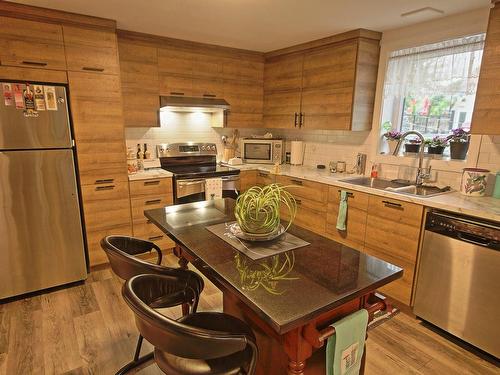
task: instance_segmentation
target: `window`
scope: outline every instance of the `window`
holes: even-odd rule
[[[423,134],[427,140],[437,136],[447,137],[453,129],[460,128],[469,129],[471,121],[479,75],[485,35],[481,34],[423,46],[395,51],[390,54],[385,79],[382,106],[381,133],[393,130],[403,132],[415,130]],[[387,151],[387,146],[383,143],[381,151]]]

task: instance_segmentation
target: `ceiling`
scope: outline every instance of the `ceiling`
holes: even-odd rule
[[[164,36],[265,52],[324,37],[357,28],[364,28],[381,31],[466,11],[489,6],[490,0],[302,0],[114,0],[16,0],[16,2],[118,20],[118,28]],[[443,14],[431,11],[425,11],[404,17],[400,15],[424,7],[432,7],[444,11]]]

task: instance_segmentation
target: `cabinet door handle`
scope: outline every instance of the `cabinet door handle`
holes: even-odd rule
[[[170,92],[170,95],[184,95],[184,93],[182,92]]]
[[[215,98],[216,96],[216,94],[203,94],[203,97],[211,98]]]
[[[22,64],[26,65],[37,66],[46,66],[49,65],[45,62],[28,61],[22,61]]]
[[[155,199],[153,200],[149,200],[145,201],[145,204],[148,205],[157,204],[161,203],[161,199]]]
[[[112,179],[101,179],[95,180],[95,184],[110,184],[114,182],[114,179],[110,178]]]
[[[153,236],[148,238],[148,240],[153,241],[162,239],[165,236],[161,235],[157,235],[159,236]]]
[[[298,114],[299,113],[295,112],[294,117],[294,126],[297,127],[298,123]]]
[[[259,176],[262,177],[268,178],[267,177],[270,175],[267,173],[263,172],[259,172]]]
[[[295,200],[297,204],[297,205],[301,205],[302,204],[302,200],[300,199],[296,199],[295,197]]]
[[[88,67],[84,67],[86,66],[82,67],[82,70],[86,71],[97,72],[104,72],[105,69],[104,68]]]
[[[353,199],[354,195],[352,192],[347,192],[347,196],[350,197],[352,197]],[[341,193],[341,191],[339,188],[338,192]]]
[[[303,125],[303,121],[305,116],[304,113],[300,112],[299,119],[299,127],[300,129]]]
[[[399,208],[403,209],[403,208],[402,204],[388,201],[382,201],[382,204],[383,202],[385,206],[395,208]]]
[[[146,186],[159,185],[160,183],[160,181],[158,180],[155,180],[151,181],[145,181],[144,184]]]
[[[112,190],[115,188],[115,185],[107,185],[105,186],[98,186],[94,189],[97,191]]]
[[[294,179],[291,179],[290,181],[295,184],[298,185],[303,185],[303,181]]]

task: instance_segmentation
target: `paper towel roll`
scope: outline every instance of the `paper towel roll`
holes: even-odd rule
[[[303,163],[303,157],[304,153],[303,142],[301,141],[291,141],[291,147],[290,164],[293,165],[302,165]]]

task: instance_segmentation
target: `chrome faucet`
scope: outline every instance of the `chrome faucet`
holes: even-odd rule
[[[419,161],[418,168],[416,176],[416,185],[420,185],[426,180],[430,178],[431,174],[431,167],[425,168],[423,167],[424,149],[424,144],[425,140],[423,136],[420,132],[414,131],[408,131],[403,133],[397,144],[395,149],[393,155],[398,156],[401,146],[405,138],[409,135],[415,135],[419,137],[421,141],[419,152]]]

